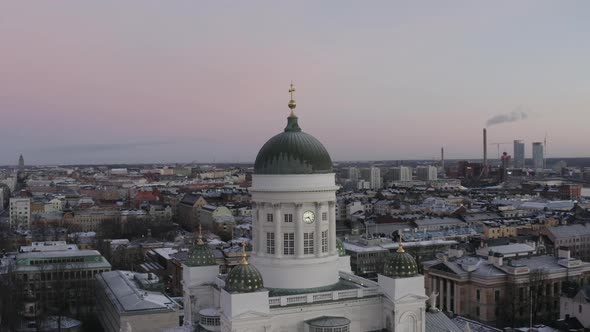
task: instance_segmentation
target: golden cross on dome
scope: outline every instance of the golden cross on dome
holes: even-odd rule
[[[242,241],[242,257],[240,261],[240,264],[245,265],[249,264],[248,259],[247,261],[246,246],[246,241]]]
[[[288,92],[290,93],[291,99],[292,100],[294,100],[294,92],[296,91],[294,87],[293,81],[291,81],[290,88]]]
[[[290,88],[288,92],[290,93],[291,98],[288,104],[288,106],[291,110],[291,117],[294,117],[294,110],[296,107],[296,103],[294,99],[294,92],[296,91],[294,87],[293,81],[291,81]]]
[[[399,234],[400,238],[399,242],[399,246],[397,252],[402,253],[406,251],[403,248],[403,233],[400,229]]]
[[[199,223],[199,228],[198,239],[197,244],[202,245],[200,244],[204,244],[202,240],[202,227]]]

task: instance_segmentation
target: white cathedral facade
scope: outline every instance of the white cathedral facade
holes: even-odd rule
[[[330,157],[323,145],[312,136],[301,131],[294,113],[295,103],[292,96],[288,106],[291,110],[287,125],[283,132],[271,138],[261,149],[256,159],[251,189],[253,224],[252,254],[249,260],[244,256],[241,262],[226,275],[220,275],[213,254],[201,239],[190,252],[189,259],[183,267],[183,282],[185,302],[185,322],[202,331],[245,332],[325,332],[370,331],[425,332],[426,312],[424,278],[418,274],[415,260],[402,249],[389,257],[384,268],[384,275],[379,275],[377,283],[357,276],[351,273],[350,262],[336,236],[335,204],[337,187]]]

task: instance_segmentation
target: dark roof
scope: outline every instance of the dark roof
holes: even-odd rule
[[[317,139],[310,135],[301,131],[296,116],[292,115],[288,117],[288,123],[283,133],[278,134],[267,141],[260,150],[256,158],[254,169],[255,174],[302,174],[329,173],[333,172],[331,159],[326,149]]]
[[[180,204],[185,205],[194,206],[194,205],[199,198],[203,196],[202,195],[190,194],[185,194],[180,203]]]

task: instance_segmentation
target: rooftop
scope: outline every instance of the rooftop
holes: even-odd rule
[[[104,290],[112,304],[116,306],[120,313],[138,313],[148,311],[170,311],[175,310],[177,304],[167,296],[160,292],[147,291],[140,289],[133,280],[134,276],[134,272],[124,271],[112,271],[102,273],[97,275],[97,281]]]

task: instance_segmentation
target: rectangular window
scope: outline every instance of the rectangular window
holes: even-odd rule
[[[321,236],[322,234],[322,253],[324,253],[328,252],[328,230],[324,230],[326,231],[322,231]]]
[[[273,222],[273,215],[272,213],[268,213],[267,216],[267,222]]]
[[[314,233],[312,232],[307,232],[309,233],[304,233],[304,254],[314,254]]]
[[[284,222],[293,222],[293,215],[291,214],[285,214],[284,217]]]
[[[284,233],[284,255],[294,255],[294,233]]]
[[[327,212],[322,212],[322,220],[325,221],[328,219],[327,216],[328,215]]]
[[[495,303],[499,303],[500,299],[500,292],[501,291],[497,290],[495,292]]]
[[[267,254],[275,254],[275,234],[271,232],[267,232],[266,247]]]
[[[480,290],[478,290],[480,289],[476,290],[476,299],[479,303],[480,299]]]

